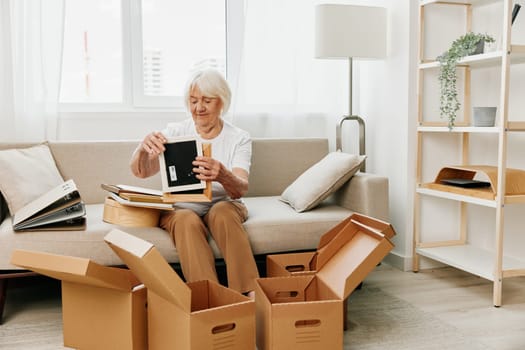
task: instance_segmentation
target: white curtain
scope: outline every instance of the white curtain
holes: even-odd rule
[[[0,136],[3,141],[15,141],[19,142],[48,140],[56,138],[57,115],[60,80],[62,49],[62,33],[64,18],[64,0],[0,0]]]
[[[335,138],[335,126],[342,115],[346,113],[348,94],[348,65],[346,61],[317,59],[314,56],[314,27],[315,5],[320,1],[308,0],[247,0],[244,42],[239,79],[234,92],[231,116],[235,124],[250,132],[253,137],[329,137],[332,143]]]

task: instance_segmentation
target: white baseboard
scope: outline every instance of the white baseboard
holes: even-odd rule
[[[412,271],[412,267],[413,259],[411,256],[403,256],[396,253],[390,253],[382,260],[387,264],[403,271]],[[429,269],[442,267],[446,266],[446,265],[424,257],[420,257],[420,265],[419,269],[423,270],[424,269]]]

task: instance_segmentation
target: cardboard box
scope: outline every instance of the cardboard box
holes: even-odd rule
[[[185,284],[152,244],[127,233],[115,229],[106,235],[105,240],[144,284],[148,289],[148,313],[149,349],[234,349],[243,350],[255,348],[255,302],[239,293],[211,281],[201,281]]]
[[[338,244],[334,241],[348,223],[355,222],[365,226],[369,229],[380,233],[390,239],[396,234],[394,229],[391,224],[362,214],[354,213],[327,232],[321,238],[316,252],[291,253],[266,255],[266,277],[272,277],[298,275],[309,274],[314,274],[331,256],[326,254],[333,254],[337,248],[325,248],[329,245]]]
[[[77,349],[91,349],[104,350],[123,349],[142,350],[147,349],[147,290],[133,275],[129,270],[102,266],[88,259],[30,251],[14,250],[11,260],[12,264],[61,280],[62,292],[63,336],[65,346]]]
[[[321,244],[316,256],[317,272],[310,272],[284,277],[257,278],[256,289],[257,324],[257,345],[259,350],[299,349],[303,350],[326,349],[343,349],[343,301],[394,246],[386,236],[354,220],[347,220],[345,224],[337,225],[339,231],[329,231],[330,240],[325,244]]]

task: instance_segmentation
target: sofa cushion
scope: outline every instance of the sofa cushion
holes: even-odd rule
[[[248,209],[248,218],[244,225],[248,235],[254,255],[263,254],[285,252],[300,250],[312,250],[317,248],[321,235],[325,233],[341,221],[353,213],[353,212],[343,207],[326,202],[321,203],[315,210],[301,213],[296,211],[288,205],[279,200],[280,196],[263,196],[261,197],[249,197],[243,199]]]
[[[0,269],[21,269],[9,264],[10,257],[14,249],[23,249],[39,251],[50,253],[89,258],[103,265],[123,265],[123,263],[104,241],[104,237],[112,228],[118,228],[152,243],[158,248],[168,261],[173,262],[178,261],[178,256],[170,237],[163,229],[155,227],[126,227],[110,224],[103,221],[103,204],[86,205],[86,231],[27,231],[16,233],[12,231],[12,222],[10,217],[6,218],[0,225],[0,257],[7,257],[7,259],[0,259]]]
[[[47,144],[42,144],[31,147],[15,149],[9,149],[0,151],[0,191],[4,197],[11,215],[15,213],[26,204],[59,185],[64,181],[57,168],[53,157]]]
[[[103,265],[123,265],[122,261],[105,243],[103,238],[111,229],[117,227],[124,231],[137,236],[155,245],[168,262],[175,263],[179,261],[178,255],[169,235],[166,231],[157,227],[126,227],[110,224],[103,221],[103,204],[86,205],[87,216],[87,226],[85,231],[46,231],[13,233],[11,218],[6,218],[0,225],[0,256],[8,259],[0,259],[0,269],[21,269],[8,263],[10,255],[14,249],[24,249],[89,258]],[[353,213],[349,210],[333,204],[323,203],[314,211],[303,213],[298,213],[289,206],[279,200],[279,196],[270,197],[252,197],[244,199],[250,215],[244,225],[251,243],[254,254],[263,254],[302,250],[313,250],[318,246],[320,236],[345,218]],[[221,257],[215,242],[210,237],[210,244],[217,259]]]
[[[318,162],[309,168],[304,172],[290,185],[285,189],[281,195],[281,200],[288,204],[298,212],[302,212],[307,211],[315,207],[330,195],[336,191],[354,175],[359,169],[366,156],[359,156],[341,152],[331,152]]]

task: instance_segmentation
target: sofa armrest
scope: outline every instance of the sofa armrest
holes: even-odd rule
[[[389,213],[389,203],[388,178],[381,176],[368,173],[362,173],[360,172],[356,174],[334,194],[334,199],[336,203],[350,210],[382,220],[388,221]]]

